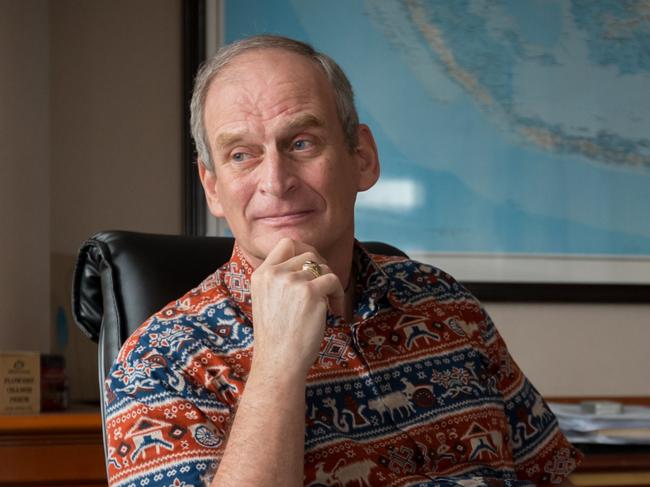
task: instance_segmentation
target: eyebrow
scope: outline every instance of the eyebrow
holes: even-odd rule
[[[242,140],[244,136],[244,132],[230,132],[226,133],[223,133],[217,136],[215,140],[216,146],[218,148],[222,148],[227,147],[233,145]]]
[[[325,125],[323,121],[315,115],[308,113],[302,114],[297,117],[293,119],[288,123],[287,127],[289,131],[293,131],[299,129],[309,128],[314,127],[322,127]]]
[[[302,129],[315,127],[318,128],[325,126],[324,122],[316,116],[307,112],[306,114],[302,114],[290,120],[286,126],[285,131],[291,132]],[[245,136],[245,132],[241,131],[237,131],[233,132],[226,132],[218,135],[215,140],[216,146],[220,148],[228,147],[234,145],[243,140]]]

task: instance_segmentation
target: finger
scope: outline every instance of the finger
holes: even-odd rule
[[[267,256],[263,264],[270,265],[276,265],[284,262],[296,255],[295,242],[291,239],[286,237],[279,240]]]
[[[325,260],[316,252],[309,251],[292,257],[288,259],[281,263],[282,268],[294,271],[302,269],[302,265],[307,261],[315,262],[322,266],[326,264]]]
[[[328,273],[312,280],[309,284],[319,294],[327,297],[329,309],[332,314],[341,316],[345,316],[345,293],[342,284],[336,275],[332,273]]]
[[[323,275],[332,273],[331,268],[326,264],[319,264],[319,273],[317,274],[308,268],[301,268],[301,272],[311,280],[315,279]]]

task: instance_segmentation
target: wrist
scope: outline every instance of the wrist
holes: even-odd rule
[[[306,378],[310,369],[313,365],[316,357],[306,357],[301,354],[295,354],[285,350],[281,352],[273,350],[268,353],[261,349],[254,347],[251,365],[251,373],[253,370],[258,374],[265,374],[272,378],[281,378],[286,377],[292,380],[306,381]]]
[[[247,381],[247,386],[252,385],[255,387],[266,387],[285,392],[289,392],[293,390],[304,392],[306,386],[307,370],[299,366],[296,362],[271,360],[266,360],[260,357],[256,359],[254,355],[251,365],[251,367]]]

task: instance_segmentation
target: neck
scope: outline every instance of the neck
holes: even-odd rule
[[[339,246],[334,252],[325,252],[321,254],[334,274],[336,274],[343,288],[347,290],[351,289],[353,253],[354,245],[352,240],[344,246]]]
[[[345,320],[349,323],[353,323],[353,314],[355,298],[355,278],[353,270],[354,240],[353,238],[343,245],[339,245],[331,251],[325,251],[321,254],[328,264],[333,273],[337,275],[345,292]]]

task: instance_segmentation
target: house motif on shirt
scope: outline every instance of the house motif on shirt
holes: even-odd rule
[[[493,458],[498,458],[502,441],[498,431],[488,431],[479,424],[474,422],[462,437],[463,440],[469,440],[471,450],[470,455],[470,460],[474,460],[477,459],[482,460],[484,457],[488,459]]]
[[[430,331],[426,323],[427,317],[411,315],[405,315],[407,314],[401,316],[396,326],[397,329],[402,329],[406,339],[406,347],[409,351],[418,339],[422,339],[427,343],[430,341],[440,341],[441,337],[437,334]]]
[[[146,417],[137,419],[139,420],[129,429],[125,435],[125,439],[132,439],[135,448],[131,456],[131,460],[135,461],[141,454],[143,459],[147,457],[146,451],[151,448],[155,448],[155,453],[160,455],[160,449],[164,448],[167,450],[172,451],[174,447],[172,443],[163,439],[163,430],[168,427],[172,426],[170,423]]]

